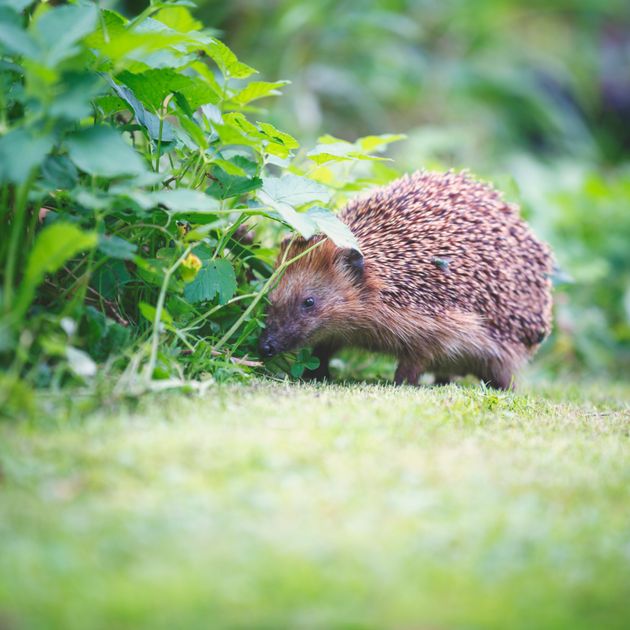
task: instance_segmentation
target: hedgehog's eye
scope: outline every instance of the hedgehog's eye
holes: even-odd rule
[[[312,308],[315,304],[315,300],[313,297],[309,297],[304,300],[302,304],[304,308]]]

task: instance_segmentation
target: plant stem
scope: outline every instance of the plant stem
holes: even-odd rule
[[[217,343],[213,349],[218,351],[229,339],[236,330],[240,327],[243,322],[249,315],[272,285],[284,272],[286,268],[321,245],[325,240],[321,240],[298,255],[287,261],[283,261],[269,278],[261,290],[239,318]],[[290,247],[286,248],[285,259]]]
[[[10,313],[13,299],[14,282],[17,264],[20,253],[19,248],[22,238],[26,209],[28,193],[33,178],[29,178],[18,187],[13,215],[13,222],[5,269],[4,288],[4,300],[5,312]]]
[[[159,333],[161,318],[168,286],[172,275],[191,251],[193,246],[189,245],[184,252],[178,259],[165,273],[163,281],[158,298],[153,326],[151,345],[151,350],[149,360],[145,369],[145,380],[150,383],[156,362],[159,342]]]

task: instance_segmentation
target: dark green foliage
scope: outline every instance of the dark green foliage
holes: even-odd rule
[[[0,233],[0,358],[12,377],[2,381],[0,404],[14,395],[7,390],[21,379],[24,386],[59,387],[73,382],[137,392],[154,386],[157,379],[181,386],[196,377],[244,375],[260,366],[255,359],[264,296],[279,276],[271,273],[275,252],[262,244],[276,242],[283,227],[308,236],[321,231],[337,242],[351,243],[354,239],[331,211],[353,187],[356,176],[335,168],[335,161],[310,160],[295,138],[265,121],[266,113],[250,104],[277,94],[287,81],[245,81],[256,72],[197,22],[183,5],[156,3],[131,21],[112,10],[76,3],[58,6],[38,2],[26,10],[23,2],[11,1],[0,6]],[[397,137],[385,137],[354,161],[368,158]],[[379,181],[380,174],[362,169],[361,181]]]

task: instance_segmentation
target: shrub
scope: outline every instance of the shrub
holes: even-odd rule
[[[272,272],[274,251],[269,246],[284,227],[306,237],[321,231],[340,245],[352,245],[353,237],[332,211],[350,190],[389,179],[395,173],[375,154],[400,136],[365,137],[352,144],[327,135],[310,151],[301,150],[296,138],[276,128],[258,102],[279,94],[287,82],[254,80],[255,72],[178,4],[154,3],[133,19],[92,4],[51,5],[20,0],[5,0],[0,9],[0,161],[1,285],[0,351],[5,371],[4,397],[22,395],[24,384],[56,388],[71,382],[114,385],[122,391],[178,385],[212,374],[216,379],[247,374],[258,367],[254,345],[263,324],[259,306],[280,272]]]

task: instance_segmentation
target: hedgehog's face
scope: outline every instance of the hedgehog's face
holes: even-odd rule
[[[292,350],[308,344],[313,344],[328,337],[334,336],[336,330],[343,331],[351,319],[352,306],[357,304],[360,299],[361,280],[363,273],[363,257],[357,250],[342,250],[327,242],[289,267],[274,290],[269,296],[270,304],[267,315],[266,328],[260,339],[260,353],[268,358],[280,353]]]

